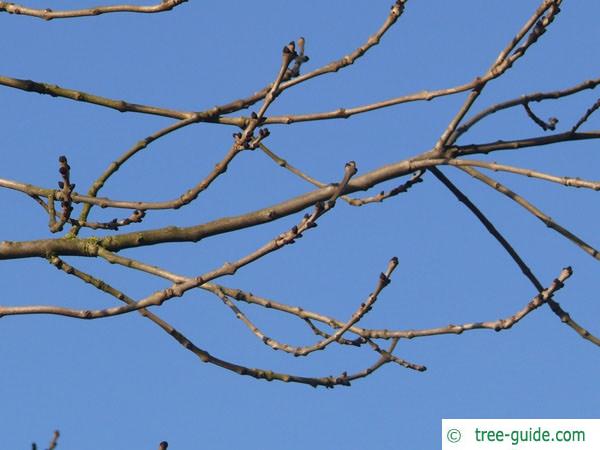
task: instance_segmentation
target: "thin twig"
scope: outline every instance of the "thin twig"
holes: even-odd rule
[[[594,131],[571,133],[570,131],[551,135],[512,140],[498,140],[494,142],[488,143],[461,145],[453,146],[448,148],[448,154],[453,157],[477,154],[486,154],[497,151],[504,150],[516,150],[524,148],[540,146],[563,142],[583,140],[590,140],[600,138],[600,130],[592,130]]]
[[[528,103],[524,103],[523,106],[527,114],[532,120],[535,123],[539,126],[545,131],[550,130],[555,130],[558,119],[554,117],[549,118],[548,122],[541,119],[532,111]]]
[[[60,435],[60,434],[59,430],[55,430],[53,434],[53,436],[48,447],[48,450],[55,450],[58,443],[58,439]]]
[[[469,198],[461,191],[435,166],[429,169],[432,174],[446,186],[456,197],[460,201],[478,218],[490,233],[502,246],[516,263],[523,273],[531,282],[539,292],[543,290],[543,287],[531,270],[511,245],[497,229],[493,224]]]
[[[189,0],[161,0],[159,4],[148,6],[125,5],[96,6],[96,7],[74,10],[54,11],[48,8],[44,9],[36,9],[8,2],[0,1],[0,12],[4,11],[11,14],[24,15],[39,18],[46,20],[81,17],[91,16],[95,16],[108,13],[127,12],[138,13],[157,13],[170,10]]]
[[[585,180],[578,177],[557,176],[529,169],[490,162],[476,160],[458,159],[452,159],[439,162],[439,164],[446,164],[454,166],[468,166],[479,167],[494,171],[499,171],[511,173],[523,176],[530,178],[534,178],[559,184],[567,187],[584,188],[591,189],[596,191],[600,190],[600,182],[596,181]],[[432,163],[436,160],[431,160]]]
[[[386,273],[381,273],[375,290],[370,294],[368,298],[357,310],[347,322],[330,336],[311,346],[302,348],[298,348],[294,354],[296,356],[305,356],[315,351],[321,350],[325,348],[331,343],[336,341],[341,338],[350,328],[360,321],[365,314],[370,311],[376,301],[380,292],[391,282],[390,277],[392,273],[398,265],[398,259],[395,257],[390,260]]]
[[[195,242],[201,239],[273,221],[300,211],[330,197],[334,189],[331,185],[265,208],[236,216],[223,218],[190,227],[169,227],[132,233],[119,234],[91,241],[87,239],[48,239],[20,242],[0,241],[0,260],[37,256],[44,257],[48,254],[64,255],[95,256],[89,249],[98,245],[110,251],[114,251],[169,242]],[[382,182],[412,173],[418,170],[432,166],[433,151],[427,151],[412,158],[386,165],[360,176],[354,177],[344,190],[345,194],[367,190]],[[523,148],[570,141],[596,139],[600,138],[600,131],[582,133],[564,133],[527,139],[453,147],[452,156],[460,156],[502,150]],[[43,197],[58,195],[55,190],[48,190],[9,180],[0,179],[0,186]],[[141,202],[127,203],[127,207],[140,210],[147,209],[148,205]],[[97,202],[102,205],[101,199],[93,198],[90,202]],[[78,195],[72,194],[74,202]]]
[[[125,152],[118,158],[110,164],[106,170],[95,180],[89,189],[87,195],[92,198],[97,196],[98,193],[102,188],[108,179],[119,170],[121,166],[131,159],[135,155],[153,142],[175,131],[197,122],[195,117],[190,119],[184,119],[168,126],[139,141],[131,148]],[[78,219],[79,223],[85,223],[89,216],[91,210],[94,205],[91,203],[85,203]],[[81,226],[76,225],[71,228],[68,234],[69,237],[76,237]]]
[[[60,165],[59,169],[62,179],[58,184],[61,190],[61,213],[58,221],[55,220],[54,200],[49,198],[47,209],[49,216],[49,227],[51,232],[54,233],[61,231],[66,223],[70,220],[71,212],[73,211],[71,194],[72,195],[75,185],[70,182],[70,167],[65,156],[60,156],[59,161]]]
[[[211,283],[206,283],[198,287],[214,293],[220,292],[237,301],[242,301],[295,316],[307,322],[316,333],[324,337],[331,336],[322,332],[312,325],[312,320],[323,323],[335,329],[343,327],[344,323],[334,318],[298,307],[284,304],[271,299],[266,299],[238,289],[234,289]],[[444,334],[459,334],[463,332],[478,329],[494,329],[499,330],[507,328],[498,328],[499,325],[506,324],[508,319],[502,319],[492,322],[484,322],[459,325],[451,325],[439,328],[416,330],[386,330],[366,329],[354,325],[348,330],[360,337],[352,341],[341,339],[337,342],[353,345],[360,346],[364,340],[371,338],[386,339],[402,338],[409,339]],[[138,270],[166,279],[175,283],[183,283],[192,279],[178,275],[159,267],[147,264],[109,252],[104,251],[98,254],[111,263]],[[600,346],[600,340],[572,319],[551,297],[547,297],[547,301],[551,309],[569,326],[584,338],[595,344]],[[68,273],[72,273],[64,268],[69,266],[64,262],[65,266],[60,268]],[[101,289],[106,284],[102,283],[97,286],[93,284]],[[519,320],[525,316],[518,313]]]
[[[238,224],[245,222],[244,227],[266,222],[297,212],[327,197],[330,186],[321,189],[267,208],[225,220],[218,220],[211,223],[185,228],[169,228],[168,236],[174,241],[187,240],[198,240],[207,236],[204,232],[205,228],[214,229],[224,226],[223,232],[230,231],[230,226],[234,225],[234,230],[241,228]],[[473,144],[451,147],[448,152],[448,156],[456,157],[477,154],[485,154],[502,150],[514,150],[531,147],[549,145],[561,142],[600,139],[600,131],[576,133],[568,132],[545,136],[508,141],[499,140],[491,143]],[[368,189],[382,182],[402,176],[432,165],[428,162],[435,158],[435,152],[427,151],[411,158],[383,166],[353,179],[346,192],[349,193]],[[144,210],[172,208],[173,201],[155,202],[116,200],[87,196],[72,192],[71,197],[73,203],[87,203],[104,208],[108,207]],[[161,238],[167,235],[160,230],[150,230],[144,233],[142,240],[138,233],[128,236],[110,237],[111,247],[121,242],[121,248],[163,242]],[[11,180],[0,178],[0,186],[39,197],[62,199],[61,192]],[[81,254],[76,250],[81,245],[76,240],[59,242],[37,241],[53,247],[44,249],[45,252],[57,253],[64,251],[69,252],[64,254]],[[3,243],[0,242],[0,258],[19,254],[17,249],[21,246],[17,243],[11,243],[11,253],[5,253],[8,249],[2,249]],[[26,256],[34,256],[31,252]],[[116,246],[110,249],[117,250]]]
[[[359,347],[366,343],[366,339],[359,336],[355,339],[339,338],[336,342],[342,345],[352,346]],[[325,338],[328,338],[332,335],[323,331],[314,324],[312,320],[308,318],[303,318],[304,322],[308,325],[315,335]],[[223,290],[223,287],[220,288]]]
[[[415,184],[422,182],[422,176],[426,173],[422,170],[417,170],[409,180],[394,188],[387,192],[383,191],[374,196],[363,198],[354,198],[343,194],[340,198],[353,206],[362,206],[371,203],[381,202],[387,199],[409,190]],[[327,184],[315,179],[309,175],[303,172],[275,153],[262,142],[258,147],[279,166],[287,170],[315,186],[323,189]]]
[[[127,217],[123,219],[113,219],[107,222],[93,222],[81,221],[78,219],[69,219],[68,223],[78,228],[102,229],[107,230],[117,230],[123,227],[136,223],[141,223],[145,215],[145,211],[135,210]]]
[[[265,344],[276,350],[282,350],[295,356],[306,356],[315,351],[323,350],[332,343],[338,342],[343,338],[343,334],[359,321],[373,306],[378,297],[379,293],[389,284],[391,275],[398,263],[397,258],[392,258],[385,273],[380,275],[376,289],[352,316],[350,320],[332,334],[325,337],[321,341],[309,346],[297,347],[287,344],[282,343],[274,339],[267,336],[247,318],[247,317],[227,296],[222,289],[217,288],[215,292],[216,294],[256,336]]]
[[[554,294],[564,286],[564,282],[572,275],[572,268],[566,267],[561,272],[557,278],[545,289],[536,295],[529,303],[514,314],[505,318],[492,321],[466,323],[459,325],[451,324],[444,327],[425,329],[400,331],[380,330],[366,330],[362,333],[363,337],[385,339],[399,338],[410,339],[437,335],[454,334],[461,334],[466,331],[470,331],[480,329],[487,329],[497,331],[501,331],[509,329],[533,311],[545,303],[551,301]]]
[[[571,133],[575,133],[579,128],[579,127],[585,123],[594,112],[600,108],[600,97],[586,112],[576,123],[571,129]]]
[[[235,274],[237,270],[285,246],[293,243],[306,231],[316,226],[316,221],[322,216],[334,208],[337,199],[356,171],[355,163],[351,161],[345,165],[344,175],[340,183],[334,187],[334,191],[330,199],[326,202],[316,204],[312,214],[306,214],[300,222],[288,231],[281,234],[258,249],[234,262],[226,262],[220,267],[181,283],[176,283],[165,289],[157,291],[132,305],[95,310],[85,310],[54,306],[38,305],[0,307],[0,316],[7,315],[40,314],[54,314],[81,319],[93,319],[104,318],[128,313],[132,311],[153,306],[160,306],[166,301],[176,297],[180,297],[189,290],[200,286],[219,277]],[[104,258],[109,253],[96,242],[88,241],[88,251]]]
[[[550,99],[554,100],[570,96],[585,90],[593,89],[600,84],[600,78],[595,78],[565,89],[555,91],[529,94],[503,102],[495,104],[481,111],[462,124],[456,131],[458,138],[476,124],[488,116],[503,110],[511,108],[515,106],[528,104],[532,102],[539,102]]]
[[[520,256],[496,228],[468,198],[436,168],[431,168],[432,173],[453,192],[455,196],[469,208],[484,225],[492,235],[503,247],[512,258],[535,288],[541,293],[543,288],[540,282]],[[546,300],[550,308],[560,319],[584,338],[595,344],[600,346],[600,339],[595,336],[576,322],[570,318],[569,314],[564,311],[557,302],[553,300],[550,295]]]
[[[600,260],[600,253],[596,249],[556,222],[528,201],[497,181],[483,174],[472,167],[466,166],[460,166],[459,168],[473,177],[506,196],[528,211],[541,221],[548,227],[554,230],[572,242],[594,258]]]
[[[446,148],[454,143],[458,137],[456,130],[465,116],[471,108],[488,82],[503,75],[508,70],[512,67],[515,62],[525,54],[529,47],[533,45],[546,30],[560,11],[559,6],[562,0],[544,0],[540,6],[501,53],[489,69],[481,81],[471,92],[461,107],[452,119],[436,143],[434,149],[436,153],[442,153]],[[525,37],[525,42],[519,47],[515,49],[515,46]]]
[[[122,100],[115,100],[76,90],[64,88],[51,84],[0,76],[0,84],[17,89],[94,104],[123,112],[132,112],[164,116],[182,120],[187,119],[233,125],[244,128],[250,119],[229,118],[220,116],[247,108],[263,99],[271,89],[271,84],[251,96],[225,104],[200,112],[186,112],[146,105],[136,104]],[[279,89],[280,92],[311,79],[326,74],[336,72],[352,64],[376,45],[402,14],[406,0],[397,0],[381,27],[362,45],[349,54],[338,60],[329,63],[306,74],[295,77],[282,83]]]
[[[306,384],[313,387],[322,386],[330,388],[340,385],[349,386],[351,381],[365,377],[392,360],[392,353],[396,343],[393,343],[387,351],[376,363],[362,371],[349,375],[345,372],[338,376],[318,377],[307,377],[254,368],[250,368],[226,361],[215,357],[205,350],[198,347],[184,335],[164,320],[146,309],[142,308],[136,311],[156,324],[173,338],[187,350],[199,357],[201,361],[215,365],[235,373],[269,381],[279,381]],[[137,303],[132,299],[103,281],[73,267],[57,257],[49,259],[51,263],[61,270],[82,280],[113,296],[131,307]]]
[[[162,209],[177,209],[190,203],[196,199],[200,193],[207,189],[221,174],[225,173],[230,163],[242,150],[259,145],[261,139],[269,134],[266,129],[255,139],[253,135],[254,131],[261,122],[266,111],[273,102],[277,96],[279,87],[291,61],[296,57],[292,42],[288,46],[284,47],[282,61],[277,76],[265,98],[260,110],[246,126],[242,132],[235,136],[234,143],[223,158],[205,178],[177,198],[166,202],[159,202]],[[121,165],[135,153],[148,144],[148,138],[138,144],[119,159],[118,164],[111,166],[99,180],[93,189],[93,196],[110,175]],[[160,131],[151,137],[153,141],[159,137],[193,123],[197,119],[187,119]],[[149,208],[136,208],[140,210]]]
[[[423,372],[427,370],[426,366],[421,365],[412,363],[393,354],[388,351],[381,349],[372,339],[367,339],[368,344],[372,347],[374,351],[388,358],[393,362],[406,368],[418,371]],[[394,337],[392,340],[392,344],[395,345],[398,343],[399,339]]]

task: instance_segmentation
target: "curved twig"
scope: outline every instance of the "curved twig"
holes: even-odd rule
[[[9,2],[0,1],[0,12],[4,11],[10,14],[22,15],[34,17],[46,20],[93,16],[109,13],[131,12],[132,13],[157,13],[167,11],[189,0],[161,0],[159,4],[147,6],[128,5],[124,4],[120,5],[98,6],[90,8],[71,10],[54,11],[48,8],[44,9],[35,9]]]

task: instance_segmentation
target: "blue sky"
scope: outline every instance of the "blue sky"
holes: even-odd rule
[[[598,417],[600,349],[578,337],[544,306],[507,332],[482,331],[399,342],[397,355],[428,367],[424,374],[389,365],[349,388],[321,389],[259,381],[201,363],[157,327],[135,314],[87,322],[55,316],[4,317],[0,322],[0,434],[4,448],[19,449],[48,443],[54,429],[61,429],[60,449],[149,449],[166,439],[173,450],[198,448],[329,449],[426,449],[439,447],[441,418]],[[42,81],[118,99],[184,110],[201,110],[251,94],[272,81],[279,67],[281,47],[304,35],[310,60],[302,70],[311,70],[351,52],[382,24],[391,2],[312,2],[189,2],[172,11],[154,15],[117,14],[81,19],[50,21],[0,14],[3,45],[1,75]],[[511,260],[469,212],[430,175],[412,191],[380,204],[352,208],[342,202],[301,240],[242,270],[224,284],[346,320],[368,295],[393,255],[401,264],[363,325],[391,329],[425,328],[509,317],[536,294]],[[305,113],[355,106],[426,89],[437,89],[467,82],[484,72],[539,4],[534,1],[452,2],[409,0],[404,14],[377,47],[348,69],[315,79],[283,93],[269,110],[270,114]],[[138,140],[171,123],[171,119],[117,112],[91,105],[1,87],[0,177],[51,187],[58,181],[57,156],[67,154],[78,191],[85,191],[107,165]],[[355,160],[360,174],[429,149],[465,99],[466,94],[398,106],[344,120],[273,126],[267,144],[290,162],[324,182],[338,181],[346,161]],[[448,167],[443,171],[483,209],[547,285],[568,264],[575,273],[555,299],[583,325],[600,334],[600,302],[597,295],[598,263],[504,197]],[[254,367],[319,376],[359,370],[377,359],[369,349],[332,348],[303,359],[270,350],[255,338],[214,295],[192,291],[155,311],[216,356]],[[539,42],[503,77],[489,84],[472,111],[527,93],[561,89],[598,76],[597,54],[599,2],[565,2],[561,13]],[[159,140],[123,167],[102,192],[108,197],[156,200],[174,198],[208,172],[230,146],[232,128],[201,123]],[[258,151],[243,153],[222,177],[192,205],[174,212],[151,213],[136,230],[173,224],[185,226],[264,207],[313,189],[279,167]],[[57,304],[81,308],[113,307],[115,300],[54,269],[45,260],[19,260],[0,263],[2,304]],[[269,224],[191,244],[173,244],[122,253],[188,276],[198,274],[244,255],[298,222],[301,214]],[[493,174],[593,245],[599,243],[597,193],[509,175]],[[600,158],[594,141],[561,144],[480,157],[557,174],[597,179]],[[28,196],[0,189],[0,241],[48,238],[47,218]],[[476,143],[544,134],[519,108],[490,116],[459,142]],[[166,286],[164,282],[95,260],[67,259],[70,263],[101,277],[138,299]],[[303,346],[316,339],[296,321],[247,305],[241,306],[269,335]],[[540,117],[559,117],[558,131],[565,131],[598,97],[592,90],[567,99],[532,105]],[[95,210],[95,220],[112,219],[116,213]],[[58,8],[62,5],[34,1],[29,6]],[[593,116],[583,129],[598,129],[598,117]]]

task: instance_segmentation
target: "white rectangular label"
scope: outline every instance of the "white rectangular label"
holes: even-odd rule
[[[600,450],[600,419],[442,419],[442,450],[580,450]]]

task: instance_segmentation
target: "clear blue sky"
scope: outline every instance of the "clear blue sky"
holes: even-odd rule
[[[158,328],[136,314],[87,322],[55,316],[4,317],[0,321],[0,432],[2,448],[14,450],[46,445],[54,429],[61,429],[60,449],[154,449],[165,439],[173,450],[208,449],[433,449],[439,447],[441,418],[598,417],[600,349],[578,337],[544,306],[508,332],[485,331],[399,342],[397,355],[429,367],[421,374],[390,365],[350,388],[320,389],[259,381],[201,363]],[[81,19],[50,21],[0,14],[3,41],[0,74],[52,83],[108,97],[184,110],[200,110],[251,94],[272,80],[278,69],[282,45],[303,35],[307,40],[308,71],[349,53],[381,26],[392,0],[361,2],[333,1],[271,2],[191,1],[168,13],[153,15],[117,14]],[[352,208],[342,203],[302,240],[242,270],[226,284],[346,320],[371,291],[390,257],[398,255],[400,266],[372,312],[364,320],[365,326],[394,329],[424,328],[507,317],[535,296],[533,288],[476,219],[430,175],[411,192],[379,205]],[[282,95],[269,111],[274,114],[324,111],[467,82],[483,73],[540,2],[528,0],[455,2],[409,1],[404,15],[378,46],[351,68],[309,82]],[[126,113],[1,87],[0,177],[51,187],[58,181],[57,157],[67,154],[77,190],[84,191],[112,160],[140,139],[169,124],[169,119]],[[345,161],[356,160],[360,174],[430,148],[464,99],[465,95],[400,106],[345,120],[270,127],[269,145],[289,161],[325,182],[338,181]],[[568,264],[576,272],[556,298],[583,325],[599,334],[598,263],[505,198],[451,169],[444,170],[491,217],[547,285]],[[307,358],[294,358],[263,346],[215,297],[203,292],[192,292],[156,311],[213,354],[245,365],[319,376],[357,370],[374,362],[369,349],[330,349]],[[489,84],[473,111],[530,92],[561,89],[598,75],[599,1],[566,2],[551,29],[505,77]],[[207,173],[230,146],[232,128],[200,123],[155,143],[125,166],[103,191],[105,196],[159,200],[175,197]],[[263,207],[312,189],[257,152],[247,152],[195,203],[179,211],[151,215],[137,229],[194,224]],[[59,272],[43,260],[19,260],[0,263],[2,304],[57,304],[87,308],[113,306],[115,300]],[[200,242],[123,252],[186,275],[198,274],[243,255],[297,222],[300,215],[264,226]],[[598,194],[516,177],[497,176],[592,244],[600,245]],[[599,145],[591,140],[499,154],[487,158],[563,175],[598,179]],[[0,189],[0,240],[24,240],[48,237],[47,218],[32,200],[21,194]],[[460,142],[482,142],[543,134],[518,108],[483,122]],[[164,282],[96,261],[72,258],[68,261],[105,279],[137,299],[165,286]],[[244,305],[246,311],[270,335],[302,346],[316,339],[294,321]],[[598,93],[588,92],[571,98],[533,106],[541,117],[557,116],[563,132],[594,102]],[[62,2],[31,1],[30,6],[60,8]],[[116,214],[96,211],[95,219],[110,219]],[[598,129],[598,115],[584,129]]]

